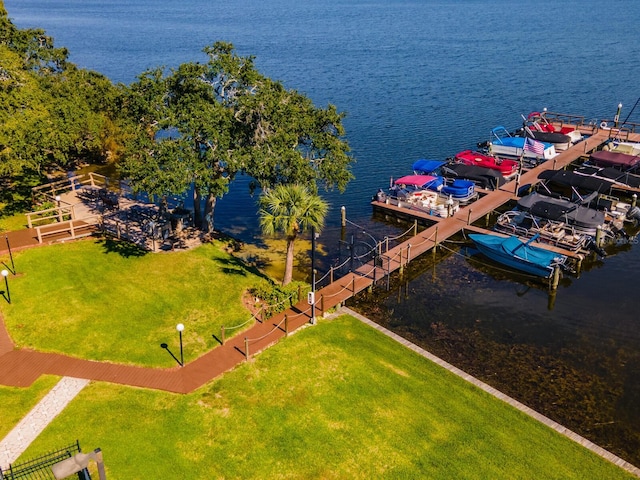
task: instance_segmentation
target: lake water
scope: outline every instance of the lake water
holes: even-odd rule
[[[372,217],[369,201],[373,191],[388,184],[389,177],[409,173],[411,162],[419,158],[443,158],[488,139],[490,129],[498,125],[518,127],[521,115],[540,109],[585,116],[587,120],[611,119],[622,102],[622,117],[640,123],[640,107],[631,112],[638,97],[640,9],[630,2],[582,0],[515,2],[492,0],[328,0],[324,2],[276,0],[270,2],[187,0],[4,0],[10,17],[18,27],[42,27],[62,46],[69,47],[73,63],[104,73],[115,82],[131,83],[146,68],[205,59],[201,48],[218,40],[231,41],[241,55],[255,55],[259,71],[307,94],[319,107],[331,103],[348,114],[345,125],[355,160],[355,179],[344,194],[326,193],[332,207],[325,243],[336,244],[340,205],[345,205],[350,218],[380,237],[400,229]],[[632,462],[640,466],[640,330],[637,301],[639,249],[632,244],[614,250],[607,259],[590,264],[578,278],[566,278],[554,298],[522,279],[451,253],[434,266],[429,257],[415,263],[406,279],[392,283],[391,291],[358,303],[368,314]],[[255,217],[242,212],[251,211],[255,200],[248,196],[246,182],[240,181],[218,205],[216,227],[242,238],[251,238],[256,230]]]

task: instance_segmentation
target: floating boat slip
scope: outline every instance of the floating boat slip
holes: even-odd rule
[[[530,245],[537,237],[532,238],[526,242],[521,241],[518,237],[514,236],[506,238],[495,235],[474,233],[469,236],[480,252],[492,260],[517,270],[539,277],[548,278],[554,273],[554,269],[563,266],[566,261],[567,257]]]

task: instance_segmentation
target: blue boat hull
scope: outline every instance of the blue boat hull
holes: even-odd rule
[[[480,252],[489,258],[497,262],[512,268],[535,276],[547,278],[552,274],[555,266],[564,263],[566,257],[554,253],[528,244],[513,236],[507,238],[494,235],[482,234],[470,234],[469,236]]]

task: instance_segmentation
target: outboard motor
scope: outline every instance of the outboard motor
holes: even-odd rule
[[[603,258],[607,256],[607,255],[606,251],[602,248],[597,246],[597,245],[594,239],[590,237],[589,241],[586,243],[585,247],[595,252],[599,257]]]
[[[624,228],[618,228],[613,225],[611,225],[611,229],[615,236],[623,237],[626,241],[630,238]]]
[[[629,220],[634,220],[639,221],[640,219],[640,208],[636,206],[633,206],[626,214],[626,218]]]
[[[375,196],[375,200],[376,200],[379,202],[384,203],[386,200],[387,196],[385,192],[381,189],[379,189]]]

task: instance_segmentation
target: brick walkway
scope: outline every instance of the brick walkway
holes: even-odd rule
[[[0,385],[28,387],[40,376],[46,374],[109,382],[152,389],[164,390],[179,393],[189,393],[234,367],[245,360],[245,338],[248,339],[250,357],[286,336],[285,328],[292,332],[310,323],[310,308],[305,299],[286,311],[276,315],[263,323],[257,322],[251,328],[236,336],[182,367],[177,366],[169,369],[149,368],[78,359],[61,354],[40,352],[27,349],[15,349],[2,320],[0,316]],[[324,296],[323,304],[326,311],[353,295],[354,285],[357,293],[371,284],[371,280],[357,275],[348,275],[341,280],[319,291],[318,295]],[[316,316],[322,316],[324,312],[317,307]]]

